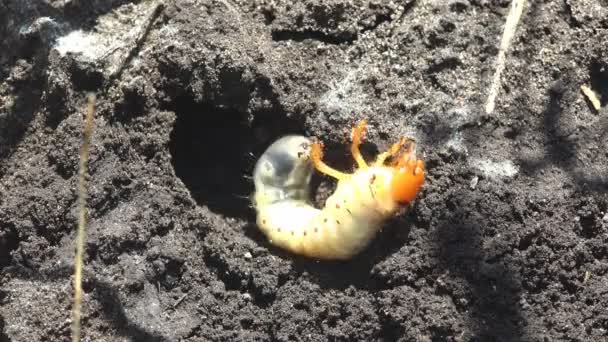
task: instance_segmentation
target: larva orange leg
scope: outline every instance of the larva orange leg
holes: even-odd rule
[[[339,171],[329,166],[322,161],[323,155],[323,150],[322,152],[323,147],[321,142],[316,141],[312,143],[311,149],[310,156],[314,166],[319,172],[340,180],[346,179],[349,175],[345,173]]]
[[[410,138],[403,138],[398,141],[398,142],[393,144],[388,151],[382,153],[378,155],[376,160],[374,164],[375,167],[382,167],[385,162],[387,158],[394,156],[400,151],[402,147],[406,145],[408,142],[412,143],[414,139]]]
[[[368,166],[361,154],[359,147],[363,139],[363,138],[367,131],[367,120],[362,120],[352,129],[351,139],[352,137],[351,153],[359,168],[367,168]]]

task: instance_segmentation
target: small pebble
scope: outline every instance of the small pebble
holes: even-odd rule
[[[246,252],[244,255],[244,258],[249,260],[250,259],[252,258],[252,254],[250,252]]]
[[[474,190],[476,187],[478,183],[479,179],[479,178],[480,177],[476,176],[472,178],[470,182],[470,189]]]

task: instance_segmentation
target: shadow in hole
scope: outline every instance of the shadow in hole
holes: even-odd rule
[[[600,60],[594,60],[591,64],[589,68],[590,82],[591,88],[595,90],[598,93],[601,106],[604,107],[608,102],[608,64],[604,63]]]
[[[10,342],[11,340],[9,336],[5,333],[5,321],[1,314],[0,316],[0,342]]]
[[[34,113],[38,110],[40,102],[40,90],[29,86],[24,91],[16,95],[13,107],[7,115],[0,116],[0,161],[11,156],[15,148],[23,138],[29,124],[34,117]]]
[[[197,203],[208,207],[211,211],[228,216],[247,220],[253,218],[250,197],[254,190],[253,182],[250,178],[257,158],[275,138],[279,136],[278,132],[297,132],[301,126],[281,116],[277,121],[278,114],[267,117],[260,115],[250,124],[244,115],[234,110],[216,108],[210,105],[198,104],[186,97],[175,100],[176,105],[173,109],[178,115],[170,140],[170,150],[172,157],[172,163],[176,174],[184,183]]]
[[[105,319],[113,325],[119,335],[135,342],[164,342],[169,340],[162,335],[146,331],[146,329],[129,320],[118,295],[118,291],[109,283],[99,280],[89,273],[85,271],[83,288],[87,289],[92,289],[95,299],[100,303]],[[13,278],[36,281],[41,283],[55,281],[68,281],[72,275],[73,269],[72,267],[63,266],[37,273],[25,269],[19,270],[13,268],[6,270],[6,274],[10,274]]]
[[[198,204],[207,206],[211,211],[224,214],[228,216],[244,218],[249,211],[250,201],[246,198],[253,190],[253,184],[245,177],[250,175],[254,162],[249,154],[253,137],[253,133],[241,115],[235,112],[219,110],[215,108],[198,106],[189,108],[177,108],[178,114],[174,129],[171,135],[170,150],[172,157],[172,163],[176,174],[184,183]]]
[[[0,271],[11,263],[12,259],[11,254],[17,248],[19,244],[19,240],[18,236],[17,231],[14,226],[8,224],[4,224],[2,228],[0,228]]]
[[[523,332],[520,325],[526,322],[519,309],[519,299],[521,287],[518,281],[512,277],[514,271],[499,262],[494,263],[488,260],[482,249],[482,229],[479,223],[456,217],[464,217],[468,214],[461,209],[457,209],[454,218],[438,227],[439,261],[439,266],[449,270],[450,274],[455,275],[465,280],[470,287],[471,293],[470,303],[466,304],[473,330],[476,335],[474,340],[485,341],[516,341],[521,339]]]

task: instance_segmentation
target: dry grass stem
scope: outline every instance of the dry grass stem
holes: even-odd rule
[[[86,205],[87,199],[87,193],[86,172],[93,128],[93,118],[96,100],[95,95],[90,94],[88,98],[88,102],[83,133],[83,142],[80,152],[80,159],[78,179],[78,227],[76,243],[75,265],[74,276],[74,296],[72,322],[72,342],[80,342],[81,318],[82,288],[82,276],[84,247],[86,236],[86,225],[87,209]]]
[[[516,31],[517,25],[521,18],[525,4],[525,0],[513,0],[512,2],[511,9],[507,17],[504,30],[496,63],[496,68],[492,82],[485,109],[486,113],[489,114],[493,113],[495,107],[495,103],[501,83],[501,75],[505,67],[506,58],[506,54],[510,45],[510,43]]]

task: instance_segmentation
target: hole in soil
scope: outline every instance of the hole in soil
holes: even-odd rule
[[[71,60],[71,63],[69,67],[71,80],[74,86],[74,89],[81,91],[94,91],[102,87],[103,81],[103,74],[92,66],[84,63],[80,64],[75,60]]]
[[[16,231],[9,228],[8,230],[0,233],[0,269],[1,269],[10,264],[11,260],[11,252],[17,248],[19,243]]]
[[[589,71],[590,75],[590,81],[592,89],[597,92],[601,105],[604,106],[608,103],[608,65],[600,62],[596,61],[591,64]]]
[[[299,134],[302,125],[277,113],[257,115],[253,122],[248,122],[246,115],[231,109],[219,108],[212,105],[196,103],[192,98],[177,98],[171,109],[177,113],[177,119],[171,136],[170,147],[172,162],[176,175],[182,180],[197,203],[208,207],[211,211],[228,216],[249,220],[253,218],[254,213],[250,206],[249,197],[254,190],[252,181],[248,178],[251,174],[257,159],[270,144],[280,136],[287,134]]]
[[[2,316],[0,316],[0,341],[4,341],[9,342],[11,341],[10,337],[6,334],[5,329],[5,322]]]

